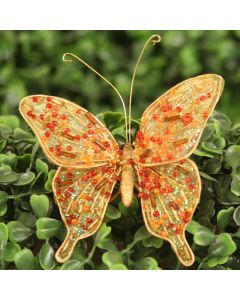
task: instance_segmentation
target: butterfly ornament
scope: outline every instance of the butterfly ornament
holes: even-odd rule
[[[126,207],[130,206],[133,200],[134,188],[136,188],[140,199],[143,218],[147,229],[154,236],[167,240],[171,245],[181,263],[186,266],[192,265],[194,261],[194,256],[185,238],[185,229],[192,217],[200,198],[201,188],[200,176],[196,164],[188,158],[197,146],[204,128],[223,90],[224,82],[223,77],[213,74],[208,74],[195,77],[179,83],[154,101],[143,113],[135,141],[131,143],[131,109],[134,81],[138,66],[146,47],[150,42],[154,44],[160,42],[160,35],[153,35],[146,42],[139,56],[133,73],[130,92],[128,114],[122,97],[114,85],[79,57],[71,53],[64,53],[63,61],[73,61],[69,57],[77,59],[100,77],[112,87],[119,97],[123,106],[125,121],[126,144],[121,148],[105,125],[87,110],[73,102],[55,96],[41,95],[28,96],[22,99],[19,106],[20,112],[35,134],[48,160],[59,167],[53,180],[52,185],[56,203],[67,230],[66,238],[56,253],[56,260],[61,263],[69,259],[78,240],[86,238],[94,234],[102,223],[107,206],[110,201],[114,187],[119,181],[120,185],[121,200]]]

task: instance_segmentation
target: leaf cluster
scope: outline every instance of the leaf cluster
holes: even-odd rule
[[[47,161],[30,129],[26,130],[21,126],[19,118],[14,115],[5,115],[0,118],[0,268],[5,269],[104,269],[117,270],[135,269],[139,270],[176,269],[184,269],[177,260],[168,243],[149,234],[144,226],[139,201],[136,197],[129,208],[124,207],[119,197],[109,204],[103,223],[95,235],[79,242],[70,260],[62,265],[56,262],[54,254],[64,239],[66,231],[54,201],[51,186],[56,167]],[[195,160],[199,168],[203,185],[200,203],[187,229],[187,238],[196,257],[195,262],[191,269],[240,269],[239,261],[240,235],[240,123],[234,123],[225,115],[215,111],[205,129],[198,148],[194,153],[191,158]],[[123,117],[120,113],[106,112],[98,116],[113,133],[119,144],[123,143]],[[138,120],[133,120],[133,136],[138,127]]]

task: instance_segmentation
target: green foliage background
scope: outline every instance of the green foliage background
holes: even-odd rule
[[[5,31],[0,33],[0,157],[0,268],[5,269],[178,269],[183,268],[177,261],[168,243],[149,235],[144,226],[138,200],[128,209],[124,208],[119,198],[109,205],[103,225],[95,236],[80,242],[70,261],[62,265],[56,263],[54,253],[64,238],[65,230],[51,193],[51,183],[56,167],[47,162],[32,133],[19,116],[17,110],[19,100],[26,95],[39,93],[60,96],[79,103],[101,118],[115,135],[119,142],[123,142],[122,133],[122,119],[120,102],[111,89],[93,74],[77,63],[68,64],[61,61],[63,52],[72,52],[80,56],[92,65],[115,84],[126,99],[128,97],[132,71],[138,54],[146,39],[155,32],[145,31]],[[240,31],[160,31],[162,38],[161,44],[147,50],[139,70],[135,86],[133,110],[135,119],[135,130],[138,125],[138,119],[147,105],[169,88],[180,81],[202,73],[216,73],[224,77],[226,85],[217,110],[209,121],[198,148],[192,158],[198,163],[203,182],[203,190],[200,203],[192,221],[187,228],[187,238],[196,256],[196,261],[191,269],[240,269],[239,259],[240,239],[240,130],[238,96],[240,76],[239,62],[240,56]],[[109,109],[113,113],[106,113]]]

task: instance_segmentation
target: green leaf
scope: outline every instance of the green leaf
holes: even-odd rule
[[[205,173],[212,174],[216,174],[220,171],[221,167],[221,159],[216,157],[208,159],[203,162],[203,170]]]
[[[117,248],[113,241],[110,237],[106,237],[106,238],[102,240],[102,241],[97,244],[97,248],[98,246],[100,249],[109,250],[113,250],[113,251],[117,250]]]
[[[218,181],[216,179],[209,175],[203,172],[199,172],[201,176],[202,177],[211,181],[213,181],[217,183]]]
[[[1,204],[0,205],[0,217],[5,215],[7,211],[8,207],[7,208],[7,203],[6,202]]]
[[[109,270],[128,270],[128,269],[124,264],[120,263],[115,263],[117,264],[114,264],[109,267]]]
[[[147,238],[142,241],[145,248],[146,247],[153,247],[158,248],[162,247],[163,243],[163,240],[161,238],[153,237],[155,236],[151,236]]]
[[[35,177],[35,173],[34,173],[30,171],[26,171],[25,173],[20,174],[17,181],[15,182],[14,183],[15,186],[21,186],[29,184],[33,181]]]
[[[124,258],[122,253],[117,251],[108,251],[103,254],[102,259],[103,263],[109,267],[112,265],[116,264],[117,263],[123,263],[123,260]]]
[[[136,261],[134,265],[135,269],[140,270],[159,270],[160,268],[159,269],[157,261],[154,258],[150,257],[146,257],[141,259],[137,261]]]
[[[44,174],[45,179],[46,178],[48,174],[48,169],[49,169],[47,164],[41,160],[39,159],[37,159],[35,164],[37,173],[39,174],[40,173]]]
[[[0,139],[0,152],[2,152],[6,146],[7,142],[6,140],[2,139]]]
[[[19,127],[20,123],[19,118],[17,116],[13,115],[3,115],[5,116],[0,116],[0,123],[11,128],[12,129],[17,128],[15,127]]]
[[[2,249],[6,246],[8,239],[8,228],[4,223],[0,223],[0,250]]]
[[[232,193],[236,195],[236,196],[240,196],[240,179],[235,176],[234,175],[231,183],[231,189]]]
[[[17,269],[22,270],[32,270],[36,269],[37,262],[35,257],[33,255],[32,251],[26,248],[24,248],[24,249],[15,254],[14,259],[15,264],[17,268]]]
[[[21,172],[25,172],[29,167],[31,160],[32,157],[31,154],[27,153],[25,154],[17,157],[18,161],[17,163],[17,167]]]
[[[21,223],[22,222],[16,221],[12,221],[7,224],[9,232],[9,240],[12,242],[21,242],[25,240],[30,237],[33,233],[33,231]]]
[[[55,258],[54,255],[54,251],[52,247],[49,243],[47,243],[42,246],[42,247],[39,254],[39,261],[42,268],[46,270],[50,270],[54,268],[56,264]]]
[[[111,132],[114,137],[119,136],[124,138],[125,136],[125,126],[121,126],[121,127],[116,128],[113,130]]]
[[[60,269],[63,270],[81,270],[84,268],[82,267],[80,262],[76,260],[71,260],[67,262],[62,265]]]
[[[214,242],[209,246],[209,251],[208,249],[209,256],[214,257],[224,257],[228,256],[232,254],[236,251],[237,247],[231,236],[227,233],[221,233],[220,235],[216,236],[216,238]]]
[[[227,226],[228,225],[230,220],[232,217],[234,211],[234,207],[231,207],[227,209],[223,209],[218,212],[217,217],[217,224],[218,228],[220,231],[224,231]]]
[[[222,150],[217,148],[217,146],[212,142],[203,142],[201,145],[203,149],[211,153],[222,154]]]
[[[137,231],[134,236],[134,243],[136,243],[142,240],[149,238],[151,236],[149,232],[147,230],[145,226],[141,226],[143,227],[140,227]]]
[[[6,192],[0,191],[0,205],[3,204],[5,204],[7,202],[8,198],[8,194]]]
[[[107,226],[104,222],[98,230],[95,236],[94,244],[96,245],[109,235],[111,231],[111,227]]]
[[[21,251],[21,247],[16,243],[8,242],[5,247],[3,251],[3,260],[7,262],[11,262],[15,260],[14,259],[15,254]]]
[[[7,183],[12,183],[18,180],[19,176],[18,174],[10,170],[8,170],[0,169],[0,183],[6,184]]]
[[[120,212],[117,208],[110,204],[109,204],[106,211],[106,216],[111,219],[119,219],[121,217],[121,213]]]
[[[201,226],[199,223],[193,220],[191,220],[188,224],[186,228],[186,231],[194,235],[199,229]]]
[[[200,226],[197,231],[194,235],[194,242],[198,245],[203,246],[207,246],[211,244],[215,239],[215,235],[211,230],[206,227],[202,226]]]
[[[10,134],[11,136],[12,130],[12,129],[2,124],[0,124],[0,137],[3,138],[9,138]]]
[[[6,213],[7,209],[7,206],[8,194],[2,191],[0,191],[0,216],[2,216]]]
[[[17,221],[21,222],[23,224],[27,227],[31,228],[35,226],[36,222],[36,217],[32,214],[24,212],[21,211],[19,217],[18,216]]]
[[[231,145],[225,152],[225,160],[229,166],[233,169],[234,173],[236,171],[238,166],[240,166],[240,146],[238,145]]]
[[[15,128],[14,131],[14,139],[17,140],[29,139],[33,138],[32,134],[31,133],[24,130],[20,128]]]
[[[51,192],[52,190],[52,182],[56,172],[56,170],[51,170],[48,174],[48,178],[46,183],[45,184],[45,188],[46,190]]]
[[[240,226],[240,206],[238,206],[235,210],[233,214],[233,218],[236,223],[236,224]]]
[[[0,165],[8,165],[12,167],[13,169],[17,164],[17,158],[16,154],[12,153],[9,153],[5,154],[0,154]]]
[[[225,257],[215,257],[208,259],[207,263],[208,267],[212,268],[220,264],[224,264],[228,261],[229,257],[227,256]]]
[[[193,153],[198,156],[200,156],[212,158],[215,157],[213,155],[203,151],[199,149],[195,149]]]
[[[49,205],[49,200],[47,196],[45,195],[35,195],[35,194],[31,196],[30,201],[31,206],[37,218],[46,217],[48,213],[50,204]]]
[[[107,126],[108,127],[112,127],[116,124],[122,121],[123,119],[123,115],[122,113],[114,112],[108,111],[110,112],[106,112],[99,114],[98,113],[98,118],[102,120]]]
[[[232,178],[233,177],[229,174],[224,174],[223,176],[218,176],[220,177],[218,179],[219,183],[216,187],[216,192],[218,197],[218,201],[223,204],[226,205],[236,205],[234,204],[240,205],[240,197],[237,196],[232,193],[230,189]]]
[[[58,230],[61,228],[62,224],[61,222],[55,219],[44,217],[43,218],[39,218],[36,223],[37,232],[36,233],[38,238],[41,239],[45,239],[47,240],[57,234]]]

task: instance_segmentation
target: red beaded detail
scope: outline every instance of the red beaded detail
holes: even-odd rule
[[[46,108],[50,108],[48,109],[52,108],[52,104],[51,103],[47,103],[46,106]]]
[[[193,122],[194,119],[192,115],[190,114],[192,113],[187,113],[180,119],[181,121],[184,125],[185,126],[186,126]]]
[[[86,219],[86,223],[91,224],[93,221],[93,219],[88,217]]]
[[[105,198],[109,198],[111,194],[110,192],[105,192],[104,195]]]
[[[39,97],[35,96],[33,97],[32,98],[33,103],[34,102],[38,102],[38,98]]]
[[[171,104],[168,104],[161,106],[161,110],[164,112],[168,112],[172,110],[172,105]]]

